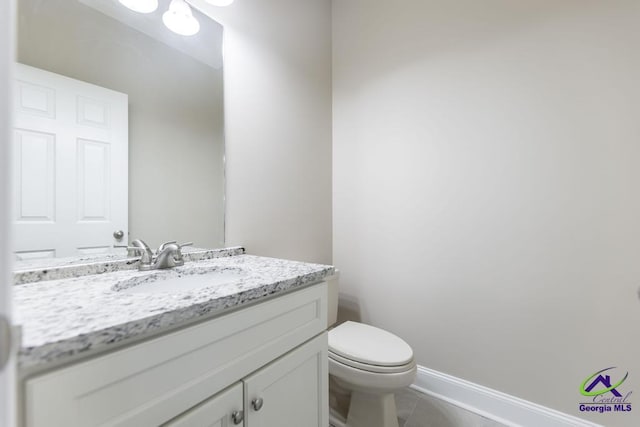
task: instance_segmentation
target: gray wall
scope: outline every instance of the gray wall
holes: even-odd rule
[[[193,2],[225,26],[225,117],[227,160],[227,244],[244,244],[249,253],[330,264],[332,239],[331,206],[331,6],[329,0],[239,0],[225,8],[214,7],[201,0]]]
[[[584,416],[578,412],[579,386],[591,373],[615,365],[630,373],[626,391],[640,388],[640,308],[636,294],[640,280],[640,120],[640,3],[634,0],[486,1],[405,0],[401,1],[342,0],[333,2],[334,262],[341,271],[342,302],[358,309],[364,321],[395,332],[411,344],[421,365],[610,426],[628,425],[635,415]]]
[[[211,68],[86,6],[65,0],[30,6],[38,13],[25,13],[33,0],[20,0],[18,46],[18,60],[23,63],[128,94],[129,100],[129,227],[131,239],[141,238],[154,247],[168,240],[192,241],[199,247],[221,247],[224,243],[224,167],[223,94],[222,71]],[[59,19],[50,19],[54,14],[63,14]]]

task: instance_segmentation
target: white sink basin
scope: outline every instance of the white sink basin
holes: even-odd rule
[[[180,268],[155,271],[148,275],[133,278],[122,281],[113,286],[113,290],[120,292],[133,293],[180,293],[229,284],[240,281],[246,274],[240,269],[212,267],[207,268],[195,267],[188,268],[182,267]]]

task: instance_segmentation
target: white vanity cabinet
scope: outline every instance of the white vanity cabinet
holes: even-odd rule
[[[24,380],[22,425],[28,427],[150,426],[193,427],[221,426],[270,427],[326,427],[328,423],[328,383],[326,316],[327,308],[326,283],[321,283],[276,297],[243,309],[100,356]]]
[[[228,389],[216,395],[167,423],[162,427],[223,427],[227,426],[260,427],[323,427],[327,425],[324,402],[326,389],[323,378],[326,374],[327,353],[326,348],[326,335],[322,334],[261,369]]]

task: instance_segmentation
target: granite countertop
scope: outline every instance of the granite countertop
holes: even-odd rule
[[[60,258],[15,261],[14,284],[19,285],[21,284],[83,276],[93,274],[99,274],[124,270],[137,270],[140,256],[128,257],[124,254],[99,254]],[[186,247],[182,251],[185,261],[196,261],[244,254],[244,248],[238,246],[228,248],[210,249]]]
[[[23,371],[39,370],[114,348],[119,344],[130,342],[219,314],[225,311],[258,301],[264,298],[318,282],[334,273],[334,268],[330,266],[247,255],[232,255],[186,263],[183,267],[166,270],[139,271],[125,270],[23,284],[14,287],[14,304],[17,324],[22,325],[22,342],[18,359],[19,368]],[[187,276],[212,270],[240,273],[242,277],[233,282],[190,291],[145,293],[122,291],[135,280],[150,281],[170,275]]]

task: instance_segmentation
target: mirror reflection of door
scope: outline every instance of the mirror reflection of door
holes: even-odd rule
[[[222,42],[223,27],[194,9],[194,15],[201,25],[200,33],[190,37],[180,36],[169,31],[163,23],[162,16],[169,6],[170,0],[159,0],[159,8],[152,14],[139,14],[112,0],[17,0],[17,61],[23,64],[126,94],[128,98],[128,190],[113,195],[128,204],[128,224],[115,224],[102,234],[112,242],[93,241],[80,243],[83,254],[74,253],[83,260],[114,259],[110,256],[86,253],[103,251],[107,243],[117,242],[113,235],[123,235],[119,245],[126,245],[131,239],[142,239],[154,248],[166,241],[193,242],[195,247],[224,247],[224,106]],[[20,258],[50,256],[53,245],[40,246],[41,252],[31,254],[32,247],[20,247]],[[49,265],[49,261],[30,260],[20,264],[20,268]],[[90,104],[90,114],[101,114]],[[109,112],[109,121],[113,124],[113,107]],[[126,256],[126,251],[120,250],[116,257]],[[36,227],[33,239],[42,234]],[[65,240],[68,233],[63,233],[61,239]],[[100,99],[98,95],[85,98]],[[65,257],[60,252],[55,257]]]
[[[17,63],[15,94],[14,198],[14,249],[17,259],[47,258],[108,253],[127,235],[128,207],[128,96],[122,93]]]

